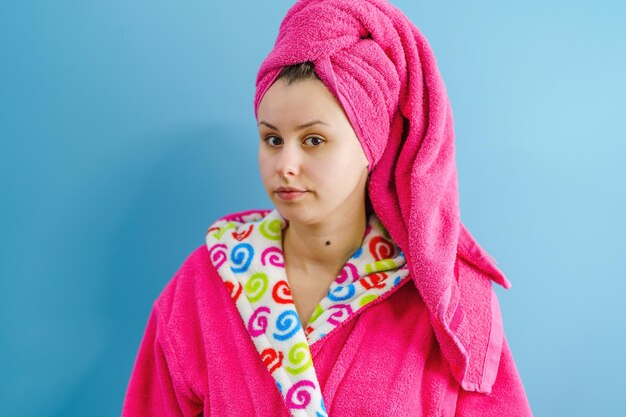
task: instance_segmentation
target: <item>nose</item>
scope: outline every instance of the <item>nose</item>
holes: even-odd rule
[[[297,146],[292,146],[285,144],[280,150],[276,162],[276,172],[282,177],[297,176],[300,171],[301,157],[299,149]]]

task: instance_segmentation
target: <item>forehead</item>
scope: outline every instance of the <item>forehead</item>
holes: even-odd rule
[[[274,121],[281,120],[300,120],[313,118],[326,119],[338,121],[347,121],[344,111],[334,96],[321,81],[313,80],[302,80],[288,85],[283,79],[277,81],[267,90],[259,104],[258,111],[258,121],[267,121],[271,123],[270,119]]]

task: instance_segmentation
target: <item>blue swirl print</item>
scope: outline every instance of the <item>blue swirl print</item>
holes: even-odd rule
[[[397,277],[396,277],[393,283],[393,286],[399,285],[397,284],[401,281],[401,277],[399,276]]]
[[[316,411],[316,417],[328,417],[327,411],[325,405],[323,397],[320,401],[320,406],[322,410],[323,414],[318,411]]]
[[[354,252],[350,259],[356,259],[360,257],[363,252],[363,247],[361,246]]]
[[[291,309],[287,310],[280,314],[276,321],[276,328],[278,331],[272,334],[275,339],[282,341],[286,340],[292,337],[302,326],[301,326],[299,317],[296,311]]]
[[[254,255],[254,249],[250,244],[246,243],[240,243],[233,248],[231,252],[230,258],[232,263],[235,264],[231,268],[232,272],[237,273],[241,273],[246,271],[249,267],[251,262]]]
[[[337,286],[328,290],[328,298],[334,301],[343,301],[348,299],[354,296],[355,292],[355,288],[354,284],[350,284],[346,286]],[[342,295],[345,291],[346,295]]]

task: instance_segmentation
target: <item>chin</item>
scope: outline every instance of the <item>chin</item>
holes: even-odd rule
[[[283,201],[275,201],[274,204],[277,210],[283,218],[290,222],[294,222],[300,224],[312,224],[317,223],[322,220],[319,216],[320,212],[315,212],[310,204],[290,204]]]

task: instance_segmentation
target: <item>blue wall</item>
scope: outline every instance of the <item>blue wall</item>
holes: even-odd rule
[[[292,2],[124,1],[110,0],[85,2],[4,2],[0,12],[0,341],[0,413],[4,416],[117,416],[152,302],[191,250],[204,243],[204,231],[216,217],[232,211],[270,206],[257,175],[255,126],[252,103],[256,70],[273,45],[279,23]],[[454,110],[462,220],[485,249],[493,255],[514,285],[510,291],[497,289],[504,317],[505,330],[536,416],[626,415],[622,394],[626,372],[623,294],[626,290],[623,262],[625,251],[626,130],[624,122],[625,10],[624,2],[537,1],[513,2],[392,1],[423,31],[435,51]]]

